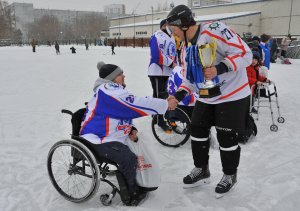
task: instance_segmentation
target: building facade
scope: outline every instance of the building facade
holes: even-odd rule
[[[80,11],[69,10],[65,10],[43,9],[34,9],[33,4],[29,3],[15,3],[17,2],[13,3],[8,6],[12,12],[15,22],[13,23],[15,28],[20,29],[22,32],[23,36],[23,40],[27,40],[29,39],[28,34],[28,25],[39,19],[45,15],[48,15],[57,17],[60,22],[65,22],[72,23],[81,18],[84,17],[95,14],[98,15],[107,16],[105,17],[110,18],[112,17],[103,12]]]
[[[194,7],[191,9],[195,15],[195,20],[199,23],[208,21],[219,20],[224,22],[234,29],[237,33],[242,34],[245,32],[252,32],[252,34],[258,35],[265,33],[277,37],[282,37],[290,34],[295,37],[300,37],[300,0],[258,0],[254,1],[215,5]],[[133,38],[149,38],[155,31],[159,29],[159,24],[162,19],[166,18],[169,11],[163,11],[165,12],[153,13],[149,13],[142,15],[133,15],[122,17],[112,18],[110,21],[110,38],[114,39]]]

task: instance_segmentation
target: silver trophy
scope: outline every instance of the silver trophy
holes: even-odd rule
[[[213,37],[212,42],[208,43],[209,44],[201,45],[198,49],[199,51],[199,55],[203,70],[204,69],[212,66],[216,58],[217,41],[216,43],[216,41]],[[205,98],[209,98],[217,96],[221,94],[219,86],[214,84],[212,80],[205,80],[203,87],[204,88],[201,88],[199,92],[200,96],[201,97]]]

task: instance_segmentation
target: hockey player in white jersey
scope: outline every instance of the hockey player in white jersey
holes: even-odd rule
[[[149,44],[151,56],[150,63],[148,69],[148,76],[150,80],[152,86],[153,92],[153,97],[158,98],[164,98],[164,94],[167,90],[166,91],[167,85],[167,81],[172,69],[177,63],[177,54],[175,40],[173,36],[167,32],[166,27],[166,21],[165,19],[160,22],[160,29],[155,32],[152,36]],[[163,130],[167,132],[171,132],[171,129],[165,121],[162,115],[158,115],[158,124]]]
[[[215,126],[217,130],[217,138],[219,142],[220,153],[224,176],[215,188],[218,197],[229,191],[237,183],[237,170],[240,158],[240,148],[238,144],[238,134],[245,132],[250,100],[250,91],[246,71],[246,67],[251,64],[252,54],[249,48],[235,32],[222,22],[215,22],[205,23],[197,25],[190,9],[184,5],[179,5],[172,9],[167,18],[170,31],[181,38],[186,44],[191,41],[191,45],[186,47],[185,67],[185,79],[175,95],[179,102],[189,93],[204,89],[205,80],[212,80],[216,91],[211,95],[201,95],[201,91],[197,100],[192,117],[191,136],[192,152],[195,167],[190,174],[183,178],[184,187],[192,187],[209,182],[210,174],[209,165],[209,132],[211,127]],[[201,62],[199,50],[203,45],[216,43],[216,58],[214,62],[211,66],[204,68]]]

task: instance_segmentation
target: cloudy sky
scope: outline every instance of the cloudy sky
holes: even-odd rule
[[[130,14],[139,3],[136,12],[139,13],[151,12],[151,6],[156,8],[159,3],[169,2],[167,3],[169,4],[173,1],[169,0],[5,0],[10,3],[15,2],[34,3],[34,8],[38,8],[61,9],[65,9],[89,11],[103,11],[103,6],[110,4],[125,4],[126,13]],[[173,0],[175,5],[182,4],[186,4],[188,0]]]
[[[103,11],[103,7],[108,4],[126,4],[126,13],[130,15],[137,6],[136,13],[142,13],[151,12],[151,6],[157,9],[158,4],[165,4],[166,1],[169,5],[173,1],[175,5],[182,4],[187,4],[187,0],[5,0],[10,3],[15,2],[34,3],[34,8],[59,9],[81,10],[84,11]],[[232,0],[235,1],[246,1],[244,0]]]

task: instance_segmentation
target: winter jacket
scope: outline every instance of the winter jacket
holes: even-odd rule
[[[169,76],[172,69],[168,66],[171,66],[173,62],[177,63],[176,59],[177,53],[175,41],[173,37],[160,30],[157,30],[151,38],[149,46],[150,46],[151,56],[150,65],[149,63],[148,72],[148,76]]]
[[[260,74],[259,73],[259,68],[261,68],[257,65],[255,66],[251,65],[246,68],[247,72],[248,79],[250,88],[254,85],[254,87],[252,89],[252,95],[254,95],[254,92],[256,88],[256,85],[257,81],[265,82],[267,79],[267,78]]]
[[[268,44],[266,44],[262,42],[261,41],[260,45],[262,49],[263,54],[262,61],[265,67],[266,66],[269,70],[270,68],[270,58],[271,60],[270,50],[267,45]]]
[[[121,85],[101,79],[98,79],[95,84],[95,92],[93,98],[88,103],[84,119],[81,125],[80,136],[81,136],[93,144],[99,144],[116,141],[125,144],[125,140],[128,136],[133,126],[132,119],[140,117],[155,114],[164,114],[168,108],[168,104],[166,100],[149,97],[137,97],[125,90]]]
[[[232,30],[228,26],[221,22],[213,22],[202,24],[200,30],[197,42],[197,45],[200,46],[209,43],[211,43],[213,38],[217,40],[217,48],[216,59],[213,65],[217,65],[222,62],[228,68],[228,72],[225,72],[216,76],[217,81],[221,82],[220,92],[221,90],[221,95],[216,97],[208,98],[197,98],[201,101],[210,104],[217,104],[241,99],[246,97],[250,95],[250,91],[246,71],[246,67],[250,65],[252,61],[252,53],[250,49],[246,43]],[[195,84],[190,82],[187,78],[187,71],[185,71],[185,79],[179,89],[180,90],[185,90],[190,94],[197,90]],[[188,57],[185,60],[185,65],[184,69],[187,70]],[[198,84],[200,87],[204,85],[203,83]]]

